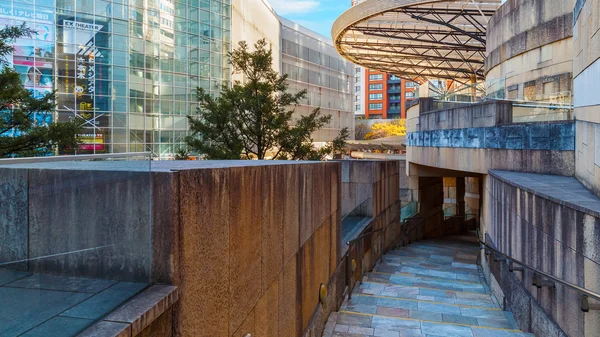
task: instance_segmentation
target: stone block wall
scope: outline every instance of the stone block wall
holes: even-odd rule
[[[585,203],[573,204],[544,194],[545,189],[535,190],[508,180],[491,172],[484,180],[485,190],[484,209],[481,227],[490,243],[506,254],[529,265],[566,281],[595,292],[600,292],[600,213],[594,210],[594,203]],[[597,336],[600,325],[600,315],[597,310],[584,313],[580,310],[581,298],[579,293],[558,283],[553,287],[543,287],[539,289],[532,285],[532,272],[509,272],[506,264],[494,262],[482,256],[484,267],[488,269],[487,274],[491,274],[491,289],[507,310],[512,311],[522,330],[533,332],[537,336]],[[571,179],[570,184],[577,184],[574,178],[562,177],[559,179]],[[579,190],[585,191],[582,185]]]
[[[340,239],[340,163],[330,162],[279,165],[182,170],[174,174],[179,175],[180,223],[179,271],[172,274],[179,277],[172,282],[180,287],[180,300],[176,309],[176,328],[180,336],[232,337],[250,333],[256,336],[300,336],[311,326],[314,314],[320,311],[336,309],[319,307],[319,284],[329,285],[341,260]]]

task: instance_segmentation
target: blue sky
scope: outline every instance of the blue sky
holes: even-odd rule
[[[267,0],[272,6],[278,14],[329,38],[331,38],[331,28],[333,23],[339,16],[342,13],[350,7],[351,0]]]

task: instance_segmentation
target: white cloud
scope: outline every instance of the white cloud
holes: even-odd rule
[[[319,1],[305,0],[268,0],[268,1],[279,15],[302,14],[310,12],[318,8],[320,4]]]

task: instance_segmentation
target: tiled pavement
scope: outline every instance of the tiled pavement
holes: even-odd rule
[[[94,279],[37,274],[0,269],[0,337],[13,337],[17,336],[30,337],[69,337],[74,336],[85,328],[101,318],[137,293],[145,288],[147,284]]]
[[[388,252],[374,270],[365,276],[361,285],[355,289],[351,300],[344,302],[339,311],[330,315],[323,337],[364,337],[368,336],[387,337],[522,337],[534,335],[521,332],[517,327],[511,313],[502,311],[490,293],[476,261],[480,249],[474,239],[468,236],[459,236],[438,240],[425,240]]]

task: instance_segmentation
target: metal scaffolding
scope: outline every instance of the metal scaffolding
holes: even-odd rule
[[[368,0],[344,12],[333,25],[332,34],[338,52],[344,57],[361,66],[389,73],[421,83],[431,79],[450,79],[462,83],[473,82],[484,79],[484,63],[486,47],[486,27],[491,17],[502,4],[502,0],[463,0],[459,1],[431,0]]]

